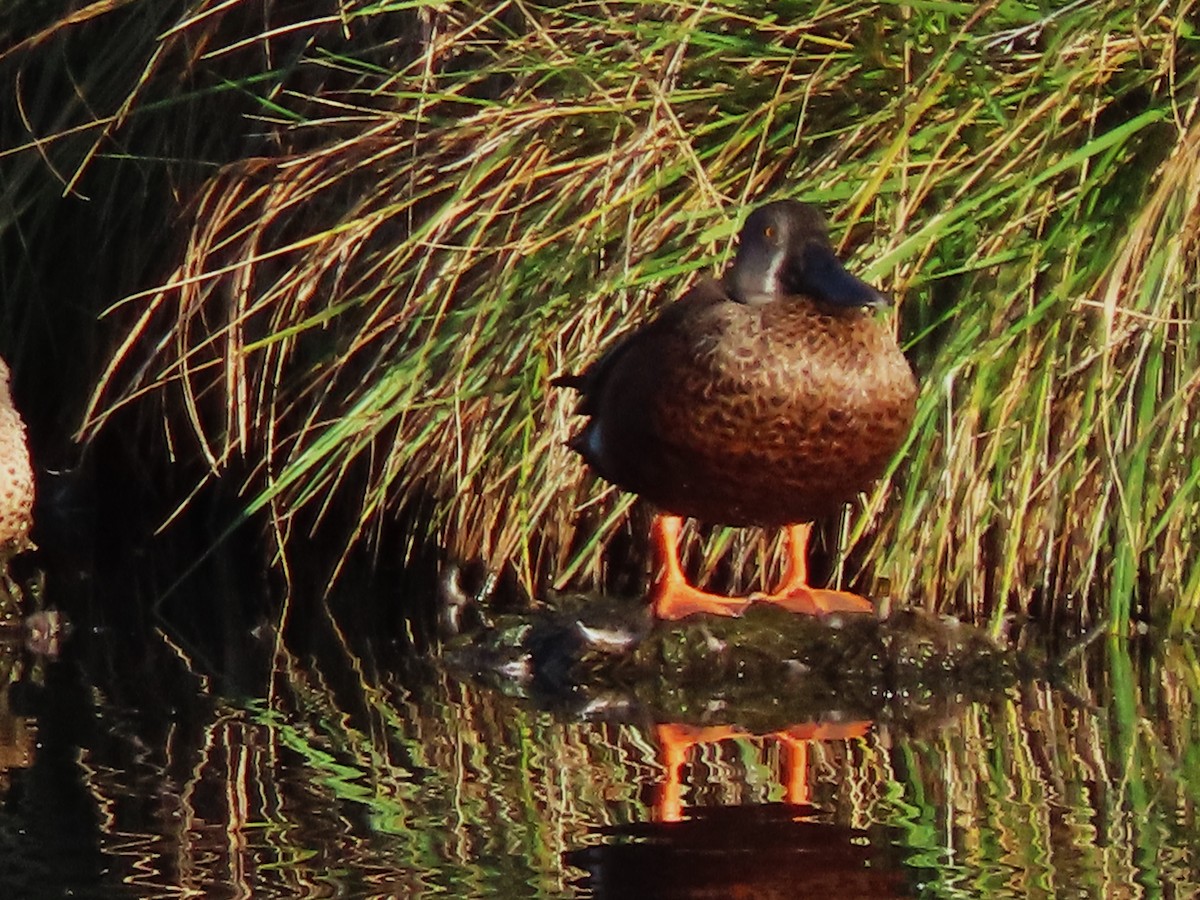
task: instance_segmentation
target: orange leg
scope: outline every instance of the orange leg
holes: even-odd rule
[[[747,599],[726,597],[703,591],[689,584],[684,575],[679,561],[678,543],[683,520],[677,516],[659,514],[654,519],[652,536],[655,552],[659,565],[659,573],[651,590],[650,597],[656,618],[674,620],[699,612],[739,617],[749,604]]]
[[[863,597],[847,592],[814,588],[809,585],[806,560],[808,543],[812,528],[811,524],[788,525],[787,532],[788,556],[783,580],[776,590],[769,594],[755,594],[754,600],[775,603],[792,612],[814,615],[823,615],[835,612],[864,613],[874,614],[874,608],[870,601]]]

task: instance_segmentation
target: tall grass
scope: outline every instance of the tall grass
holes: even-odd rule
[[[614,538],[628,528],[629,500],[593,481],[561,444],[572,428],[571,400],[547,388],[552,374],[581,367],[615,336],[726,260],[742,213],[763,197],[797,196],[824,206],[855,268],[898,298],[898,328],[923,383],[916,427],[892,475],[842,527],[837,574],[895,597],[1000,626],[1009,612],[1034,611],[1067,625],[1108,620],[1115,630],[1146,614],[1191,630],[1200,604],[1200,573],[1193,526],[1200,467],[1189,450],[1195,441],[1198,127],[1194,3],[1111,3],[1019,3],[792,3],[764,10],[719,3],[354,5],[292,19],[253,31],[213,27],[223,6],[197,2],[146,53],[182,40],[191,74],[241,53],[235,91],[258,108],[243,122],[245,151],[203,182],[182,219],[187,241],[163,283],[121,299],[106,320],[123,335],[90,402],[84,436],[100,433],[120,408],[164,397],[191,438],[177,452],[200,454],[215,474],[244,459],[247,511],[269,513],[284,557],[325,519],[353,507],[343,547],[376,536],[403,507],[450,553],[512,568],[528,590],[609,583],[630,561]],[[760,542],[719,532],[707,542],[703,571],[737,586],[756,580],[767,557]],[[144,93],[173,75],[161,65],[128,94],[133,111]],[[283,66],[269,52],[285,36],[294,52]],[[184,120],[191,102],[177,93],[171,102]]]

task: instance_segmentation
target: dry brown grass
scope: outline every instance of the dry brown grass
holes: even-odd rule
[[[113,314],[126,335],[94,393],[85,434],[95,434],[121,406],[161,396],[186,416],[173,446],[201,453],[218,475],[237,457],[249,462],[248,509],[268,509],[283,549],[335,508],[357,508],[344,547],[371,536],[402,507],[417,508],[431,535],[450,553],[513,568],[527,589],[605,582],[611,540],[625,526],[628,501],[592,482],[563,447],[571,401],[546,390],[550,375],[583,365],[612,337],[724,260],[741,213],[764,195],[802,196],[827,208],[858,269],[899,297],[900,327],[925,384],[917,426],[890,491],[883,487],[845,527],[837,572],[855,581],[886,575],[893,595],[1000,625],[1008,611],[1033,609],[1084,621],[1152,613],[1191,627],[1200,580],[1192,534],[1198,473],[1193,462],[1196,274],[1193,4],[1071,4],[1048,17],[1009,3],[918,11],[902,5],[811,5],[770,18],[706,4],[443,7],[391,13],[355,7],[255,34],[198,33],[215,7],[204,6],[165,38],[191,37],[197,65],[302,35],[292,69],[278,70],[258,99],[266,143],[209,179],[189,207],[187,248],[164,285],[124,299]],[[765,560],[760,542],[718,533],[707,545],[705,571],[728,583],[753,581]]]

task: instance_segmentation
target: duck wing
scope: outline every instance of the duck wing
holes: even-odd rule
[[[574,389],[581,394],[575,413],[590,416],[596,414],[598,401],[610,384],[614,374],[640,348],[655,344],[663,337],[676,329],[680,321],[696,314],[699,310],[719,302],[731,302],[732,298],[723,283],[713,278],[705,278],[697,284],[653,319],[623,334],[596,360],[579,373],[567,373],[554,377],[550,386]]]

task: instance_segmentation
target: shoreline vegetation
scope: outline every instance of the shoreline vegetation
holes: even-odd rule
[[[1197,299],[1200,292],[1200,60],[1195,3],[880,3],[710,4],[365,4],[132,1],[23,5],[0,30],[0,174],[4,346],[28,409],[60,398],[30,429],[157,448],[156,466],[178,466],[167,511],[216,481],[232,482],[244,515],[274,543],[281,568],[314,544],[330,550],[325,576],[335,581],[354,547],[395,558],[434,542],[448,559],[479,560],[535,597],[556,590],[628,590],[645,555],[633,501],[593,479],[567,449],[573,399],[548,385],[727,259],[742,215],[763,198],[796,197],[823,207],[849,266],[896,299],[896,327],[922,384],[916,426],[887,479],[839,522],[822,524],[826,571],[844,584],[1002,632],[1009,616],[1032,615],[1067,633],[1152,621],[1178,633],[1194,631],[1200,606]],[[757,533],[714,529],[691,541],[689,567],[716,589],[752,589],[782,564],[779,548]]]

